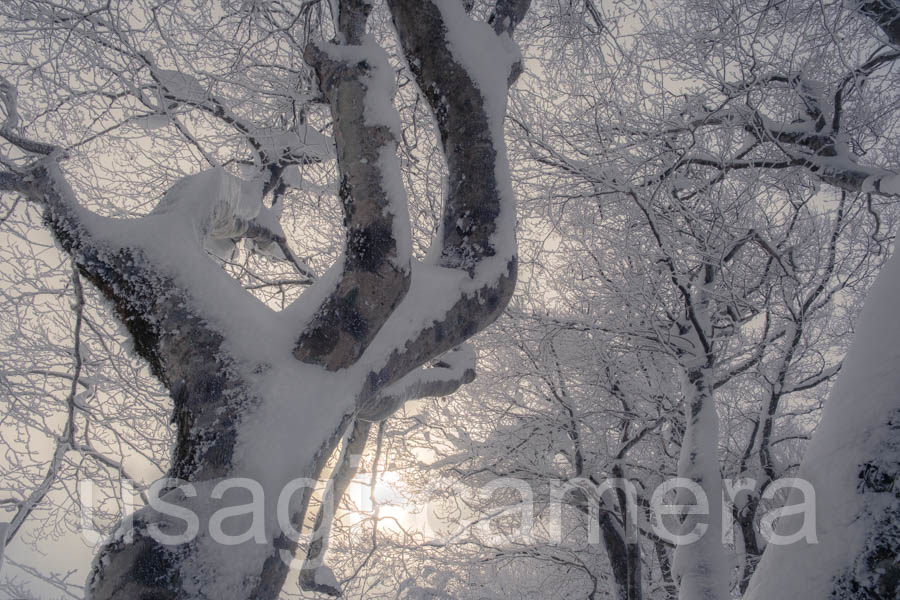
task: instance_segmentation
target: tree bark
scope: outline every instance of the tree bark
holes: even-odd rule
[[[437,265],[411,262],[409,223],[396,153],[398,137],[389,94],[395,78],[384,52],[364,35],[369,2],[340,0],[339,44],[311,44],[304,56],[318,74],[320,87],[332,110],[346,232],[345,251],[334,277],[317,281],[295,305],[280,313],[270,312],[212,262],[203,249],[204,240],[216,232],[234,239],[253,229],[233,215],[230,192],[239,180],[219,169],[186,178],[174,186],[152,214],[130,221],[103,219],[80,207],[56,162],[63,158],[55,148],[14,135],[14,105],[0,134],[25,152],[44,156],[26,171],[0,171],[0,189],[21,193],[44,208],[46,224],[83,274],[107,297],[132,336],[135,348],[172,395],[177,434],[169,478],[162,501],[199,517],[200,533],[184,544],[159,541],[158,530],[173,536],[185,532],[186,520],[151,505],[128,517],[95,557],[86,590],[90,600],[135,599],[278,598],[298,542],[266,513],[263,542],[252,538],[234,546],[219,544],[208,525],[212,510],[232,509],[229,535],[245,533],[246,493],[215,492],[218,485],[236,479],[265,481],[265,510],[274,512],[274,497],[291,478],[316,479],[355,416],[384,418],[412,394],[447,393],[473,378],[471,367],[453,360],[422,368],[490,324],[500,315],[513,293],[516,272],[514,199],[508,173],[502,127],[507,88],[519,68],[510,36],[529,3],[500,1],[503,27],[474,23],[454,0],[389,1],[404,52],[434,112],[446,158],[450,188],[442,210],[443,233]],[[476,75],[451,37],[477,33],[495,64],[489,80],[481,67]],[[312,490],[303,487],[290,505],[289,520],[295,532],[303,524]],[[155,244],[163,225],[177,243],[178,254]],[[266,348],[245,339],[254,335],[273,338]],[[441,306],[433,305],[434,283],[441,285]],[[281,346],[285,330],[293,337],[293,347]],[[313,392],[298,381],[309,377]],[[202,265],[202,284],[194,281]]]

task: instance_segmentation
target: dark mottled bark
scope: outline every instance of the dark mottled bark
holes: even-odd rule
[[[395,220],[408,221],[408,214],[393,214],[403,205],[392,201],[389,190],[385,189],[383,166],[380,157],[382,152],[396,153],[397,141],[387,126],[367,123],[364,116],[368,80],[372,67],[365,61],[350,63],[330,58],[327,51],[316,45],[310,45],[305,52],[305,60],[316,69],[322,92],[331,104],[340,176],[340,190],[347,236],[343,273],[339,283],[300,338],[294,353],[299,360],[322,365],[331,371],[346,367],[357,360],[408,291],[410,281],[409,248],[398,248],[393,231]],[[346,26],[355,31],[355,22]]]

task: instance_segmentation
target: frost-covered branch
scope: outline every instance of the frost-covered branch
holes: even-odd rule
[[[309,265],[295,254],[289,245],[283,231],[277,223],[267,223],[258,217],[249,222],[243,236],[252,242],[256,250],[278,259],[283,259],[290,263],[299,274],[305,278],[300,284],[308,284],[313,282],[318,278]],[[266,211],[266,216],[273,211]]]
[[[783,389],[783,393],[788,394],[812,389],[837,376],[841,369],[843,362],[839,361],[828,367],[824,368],[818,373],[805,378],[799,381],[785,385]]]
[[[20,119],[18,111],[17,90],[14,85],[5,78],[0,75],[0,103],[3,107],[6,116],[0,128],[0,136],[15,146],[26,152],[46,156],[58,151],[57,146],[29,139],[16,133]]]
[[[316,572],[323,567],[336,503],[343,497],[357,473],[360,460],[365,449],[372,423],[357,419],[351,428],[342,446],[340,455],[330,478],[312,529],[313,538],[309,546],[299,578],[299,586],[306,591],[317,591],[333,596],[341,596],[341,591],[333,586],[316,580]]]
[[[508,87],[520,55],[508,32],[498,35],[486,24],[473,21],[456,0],[390,0],[389,5],[406,59],[434,113],[448,170],[448,186],[441,217],[440,238],[432,243],[438,251],[436,262],[441,272],[455,271],[468,277],[454,285],[458,298],[440,313],[432,309],[420,317],[426,325],[404,335],[406,342],[392,351],[389,360],[370,377],[377,386],[389,385],[435,357],[456,346],[494,321],[508,302],[515,284],[516,262],[514,205],[503,136],[503,121]],[[413,292],[427,294],[417,298],[419,313],[435,290],[418,289],[414,269]],[[518,24],[511,21],[509,32]],[[430,266],[419,270],[423,275]]]
[[[842,127],[843,100],[849,86],[857,86],[875,71],[896,61],[900,56],[898,52],[883,52],[876,54],[846,76],[830,98],[820,84],[801,72],[787,75],[769,74],[744,83],[727,85],[724,91],[736,100],[770,86],[787,86],[800,101],[800,108],[794,120],[786,122],[770,118],[749,102],[739,105],[727,103],[721,108],[692,117],[684,132],[695,131],[712,127],[740,127],[751,137],[738,154],[729,158],[688,151],[672,169],[693,165],[706,166],[723,170],[805,168],[824,182],[847,191],[873,193],[886,196],[897,196],[900,192],[900,175],[878,167],[863,165],[851,151],[848,138]],[[773,144],[784,158],[747,156],[763,144]]]
[[[53,453],[41,482],[27,497],[17,504],[16,512],[3,533],[3,546],[8,545],[14,538],[28,517],[44,499],[58,479],[66,453],[76,445],[76,426],[75,421],[76,399],[82,367],[81,337],[84,305],[84,298],[78,271],[73,268],[72,279],[75,295],[73,306],[75,314],[75,321],[73,333],[73,370],[69,392],[66,398],[66,417],[62,432],[57,438]]]
[[[24,564],[7,557],[7,564],[16,568],[36,579],[54,588],[72,600],[83,600],[84,596],[84,586],[70,581],[77,573],[76,569],[70,570],[65,573],[52,572],[48,573],[41,569],[36,568],[30,565]],[[30,598],[19,593],[13,593],[11,597],[24,599]]]
[[[227,124],[245,138],[257,155],[259,167],[270,172],[265,191],[270,191],[276,187],[284,168],[290,165],[316,163],[332,157],[332,141],[306,124],[301,124],[289,131],[268,127],[261,127],[235,114],[224,100],[216,96],[192,75],[173,70],[159,68],[150,53],[142,52],[138,56],[149,67],[151,76],[158,88],[160,101],[167,103],[157,108],[165,114],[181,105],[198,109]]]
[[[469,343],[463,345],[442,355],[439,361],[430,367],[421,367],[411,372],[393,384],[381,390],[371,402],[360,406],[358,417],[368,421],[379,421],[391,415],[409,400],[446,396],[455,392],[463,385],[472,382],[475,378],[475,350]]]

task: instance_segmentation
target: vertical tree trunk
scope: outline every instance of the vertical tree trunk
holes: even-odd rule
[[[785,545],[768,544],[750,583],[745,600],[779,598],[896,598],[900,590],[900,483],[900,368],[900,320],[896,316],[897,299],[900,295],[900,261],[896,255],[888,262],[869,294],[848,353],[797,476],[810,483],[815,492],[815,542],[809,538]],[[785,536],[799,531],[810,515],[782,516],[776,528]],[[786,505],[812,501],[801,490],[794,488]]]
[[[707,363],[688,369],[684,381],[686,428],[679,461],[678,474],[696,483],[706,496],[709,510],[703,515],[687,515],[682,524],[682,534],[689,534],[697,527],[706,528],[702,536],[694,543],[677,545],[672,569],[679,583],[679,599],[684,600],[720,600],[729,596],[728,577],[729,571],[722,542],[722,484],[718,456],[718,419],[712,387],[712,359]],[[697,503],[692,494],[681,489],[678,494],[678,503],[687,505]]]

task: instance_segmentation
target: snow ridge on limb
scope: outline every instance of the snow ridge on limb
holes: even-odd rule
[[[448,194],[442,213],[441,267],[465,269],[471,276],[480,260],[500,254],[514,255],[514,247],[504,247],[512,233],[506,231],[504,204],[514,202],[509,185],[502,126],[509,76],[518,55],[508,36],[495,35],[488,25],[471,20],[458,2],[441,0],[421,3],[419,10],[414,10],[409,0],[393,0],[388,3],[408,62],[435,115],[448,168]]]
[[[900,489],[897,482],[900,446],[897,441],[900,424],[900,371],[896,370],[900,357],[897,340],[900,335],[900,322],[896,317],[896,301],[900,291],[900,257],[895,255],[885,266],[869,294],[838,378],[825,405],[823,414],[797,475],[810,483],[816,494],[815,540],[800,540],[788,545],[769,544],[751,581],[744,600],[776,598],[896,598],[900,573],[896,552],[900,542],[896,519],[900,512]],[[776,529],[782,535],[791,536],[800,529],[804,515],[781,516]],[[800,489],[793,489],[786,506],[812,501]]]
[[[359,407],[358,418],[366,421],[375,422],[383,420],[395,412],[407,401],[429,397],[440,397],[452,394],[465,384],[474,381],[476,357],[472,344],[465,343],[441,356],[440,360],[429,368],[422,367],[412,371],[398,381],[382,389],[378,395],[369,402]]]
[[[236,115],[227,104],[192,75],[178,71],[159,68],[150,52],[141,52],[139,57],[150,69],[150,73],[158,88],[159,105],[157,117],[162,117],[164,123],[169,122],[169,111],[181,105],[192,107],[222,121],[241,134],[255,151],[257,166],[268,170],[269,178],[265,185],[265,192],[275,190],[286,166],[320,162],[333,159],[332,140],[306,124],[299,124],[288,130],[271,127],[261,127]],[[147,121],[148,126],[152,124],[152,119]]]
[[[301,361],[321,365],[332,371],[348,367],[356,362],[409,289],[411,250],[407,201],[403,187],[391,184],[399,175],[399,165],[396,158],[397,134],[394,127],[385,123],[384,113],[392,114],[390,84],[385,85],[384,78],[394,77],[383,50],[370,40],[349,46],[311,44],[306,48],[305,59],[317,72],[322,93],[329,101],[335,125],[335,137],[340,178],[340,191],[347,237],[341,278],[299,339],[293,354]],[[347,37],[362,40],[353,27]]]
[[[448,170],[448,191],[441,215],[441,238],[432,243],[441,249],[435,265],[414,265],[413,288],[400,310],[408,305],[412,316],[400,323],[386,362],[379,359],[369,377],[369,388],[363,392],[362,404],[371,402],[378,389],[394,383],[415,369],[456,346],[495,321],[511,298],[516,278],[515,201],[511,187],[503,131],[507,92],[520,56],[509,35],[518,23],[510,19],[509,26],[498,36],[488,24],[471,20],[461,3],[453,0],[389,0],[388,4],[407,61],[435,117]],[[417,275],[424,278],[429,273],[439,279],[454,280],[454,272],[464,278],[451,286],[456,292],[449,305],[433,308],[436,291],[417,287]],[[413,321],[419,323],[404,333],[404,326]],[[516,13],[524,16],[524,8]]]

